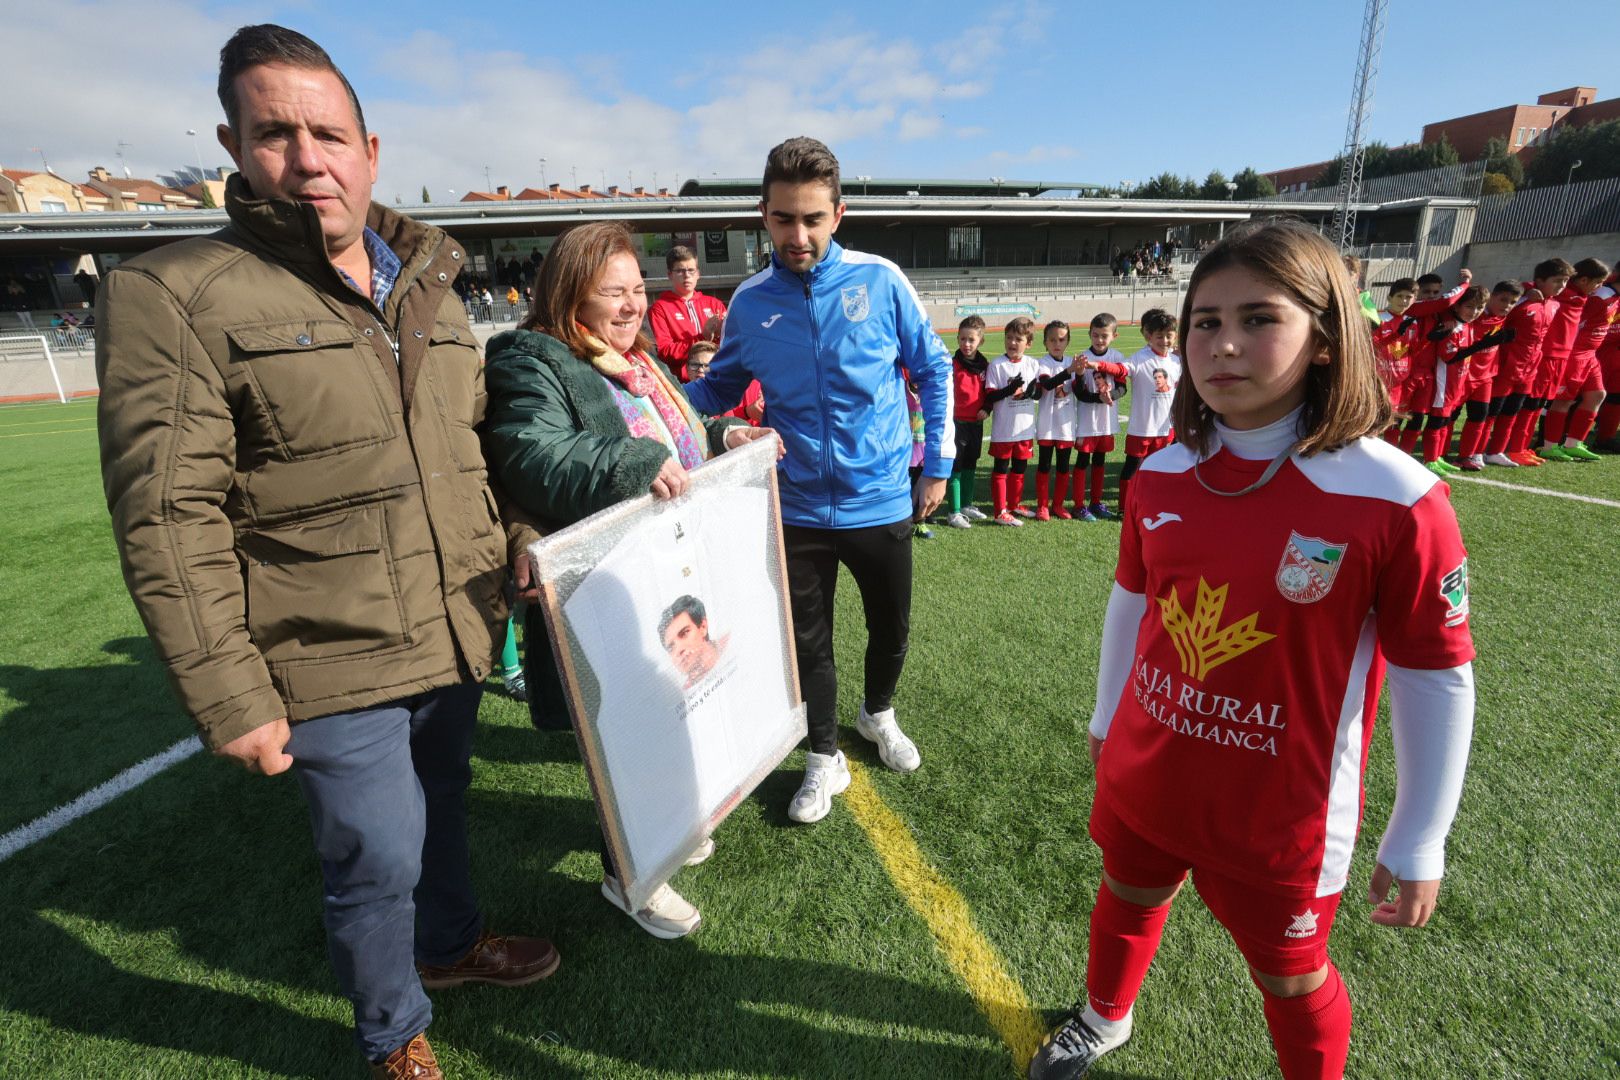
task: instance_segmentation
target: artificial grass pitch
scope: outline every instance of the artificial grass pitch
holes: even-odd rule
[[[793,826],[784,814],[801,762],[797,754],[720,828],[716,856],[673,882],[704,911],[705,928],[685,942],[655,942],[599,896],[595,820],[571,736],[533,732],[520,705],[486,696],[470,798],[475,871],[492,929],[549,934],[564,955],[559,974],[528,989],[467,988],[435,993],[434,1047],[452,1077],[1007,1079],[1015,1063],[842,803],[817,826]],[[1394,791],[1389,735],[1373,738],[1365,830],[1332,945],[1357,1009],[1349,1072],[1447,1078],[1614,1075],[1620,1071],[1620,1006],[1611,975],[1620,944],[1612,824],[1620,818],[1620,638],[1615,602],[1617,508],[1457,482],[1452,493],[1470,549],[1479,708],[1472,763],[1435,920],[1423,931],[1387,931],[1366,920],[1365,885]],[[323,951],[318,878],[304,809],[289,778],[259,778],[199,755],[0,865],[0,1074],[36,1077],[325,1077],[363,1074]],[[846,577],[837,611],[845,743],[1040,1010],[1061,1009],[1082,992],[1088,918],[1101,867],[1085,831],[1092,777],[1082,728],[1091,711],[1101,611],[1110,586],[1118,526],[1057,521],[1013,530],[980,526],[917,542],[913,644],[896,707],[925,757],[919,774],[890,775],[854,731],[862,640],[859,596]],[[36,817],[188,734],[124,590],[99,489],[91,404],[0,409],[0,605],[0,832]],[[1092,1073],[1101,1078],[1276,1075],[1258,1001],[1235,949],[1190,891],[1178,904],[1138,1006],[1136,1037]],[[1620,501],[1620,458],[1596,464],[1488,471],[1487,478]]]

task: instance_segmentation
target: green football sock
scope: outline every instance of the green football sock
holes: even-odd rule
[[[964,505],[977,505],[976,488],[977,472],[976,468],[966,472],[963,476],[964,498]]]
[[[519,656],[513,619],[509,618],[507,622],[506,635],[502,651],[501,662],[504,674],[521,672],[521,664]]]
[[[949,509],[952,514],[959,513],[962,509],[961,486],[960,474],[954,473],[948,478],[947,491]]]

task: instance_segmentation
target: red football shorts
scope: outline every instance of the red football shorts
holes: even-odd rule
[[[1073,440],[1065,440],[1043,439],[1038,441],[1038,445],[1042,447],[1052,447],[1066,449],[1072,449],[1075,444]]]
[[[1589,355],[1577,360],[1572,359],[1565,368],[1564,377],[1554,396],[1554,400],[1563,401],[1575,401],[1588,392],[1603,392],[1605,384],[1597,359],[1594,355]]]
[[[993,459],[1005,459],[1026,460],[1030,459],[1033,453],[1033,440],[1020,440],[1008,442],[991,442],[989,448],[989,456]]]
[[[1174,434],[1154,437],[1139,436],[1127,434],[1125,445],[1125,452],[1127,456],[1138,457],[1145,457],[1152,453],[1169,446],[1174,440]]]
[[[1103,435],[1101,436],[1089,436],[1078,439],[1075,444],[1079,452],[1083,454],[1105,453],[1112,452],[1115,447],[1115,439],[1113,435]]]
[[[1269,891],[1219,872],[1206,869],[1161,849],[1136,832],[1113,812],[1101,789],[1094,798],[1089,833],[1102,851],[1104,871],[1116,881],[1140,888],[1162,888],[1178,883],[1191,871],[1195,889],[1217,921],[1228,931],[1250,967],[1264,974],[1278,976],[1300,975],[1316,971],[1328,964],[1328,940],[1342,894],[1317,897],[1284,888]]]

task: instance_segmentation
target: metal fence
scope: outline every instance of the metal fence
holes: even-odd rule
[[[1386,203],[1425,197],[1477,198],[1480,194],[1486,163],[1482,160],[1416,172],[1374,178],[1363,182],[1360,201],[1364,203]],[[1337,200],[1337,188],[1327,187],[1266,197],[1257,201],[1269,202],[1334,204]]]
[[[1483,197],[1480,201],[1472,238],[1473,243],[1480,243],[1605,232],[1620,232],[1620,177],[1602,180],[1528,189],[1508,194]]]

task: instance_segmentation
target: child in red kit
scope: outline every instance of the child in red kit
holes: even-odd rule
[[[1497,383],[1501,346],[1512,340],[1513,332],[1504,328],[1507,317],[1523,292],[1522,285],[1512,281],[1501,281],[1495,285],[1487,301],[1485,312],[1472,323],[1476,334],[1480,337],[1497,335],[1498,344],[1478,351],[1472,357],[1469,365],[1467,390],[1464,403],[1466,418],[1459,441],[1459,470],[1479,472],[1484,468],[1483,448],[1489,435],[1491,423],[1500,410],[1495,405],[1494,389]]]
[[[1142,314],[1141,327],[1147,345],[1121,364],[1083,356],[1086,367],[1118,379],[1129,378],[1133,402],[1129,414],[1126,437],[1126,459],[1119,478],[1120,514],[1128,515],[1127,497],[1130,481],[1147,456],[1170,444],[1174,437],[1171,410],[1176,388],[1182,376],[1181,360],[1175,349],[1178,327],[1176,316],[1156,307]]]
[[[1613,276],[1599,293],[1605,294],[1609,321],[1605,335],[1596,352],[1600,373],[1606,393],[1598,414],[1596,431],[1592,443],[1593,448],[1604,453],[1620,453],[1620,407],[1620,273]]]
[[[1551,399],[1543,425],[1543,445],[1537,452],[1544,460],[1590,462],[1600,459],[1583,445],[1605,393],[1595,351],[1607,333],[1609,313],[1607,299],[1592,300],[1610,274],[1609,265],[1591,257],[1574,264],[1574,275],[1559,296],[1560,312],[1548,333],[1549,351],[1556,335],[1557,358],[1563,361],[1554,374]]]
[[[1565,261],[1557,258],[1537,263],[1522,299],[1510,312],[1504,326],[1513,336],[1500,353],[1498,380],[1493,389],[1493,404],[1498,397],[1502,404],[1486,445],[1485,464],[1502,467],[1539,466],[1543,462],[1527,448],[1544,402],[1534,395],[1546,335],[1557,305],[1546,298],[1562,291],[1574,269]]]
[[[1469,368],[1472,357],[1480,351],[1497,348],[1506,335],[1503,331],[1482,336],[1473,324],[1485,311],[1488,296],[1482,287],[1469,285],[1447,311],[1436,317],[1425,338],[1432,344],[1432,368],[1427,374],[1428,392],[1424,398],[1410,401],[1415,416],[1426,412],[1422,457],[1426,467],[1441,476],[1460,470],[1443,460],[1456,415],[1466,395],[1469,385]]]
[[[958,330],[958,347],[953,357],[952,378],[954,409],[956,455],[951,476],[947,484],[947,524],[958,529],[970,528],[972,522],[985,520],[987,516],[975,506],[977,465],[982,449],[984,420],[988,418],[990,405],[985,399],[985,376],[990,362],[979,353],[986,327],[981,316],[971,315],[961,321]]]
[[[1444,483],[1377,437],[1391,417],[1357,298],[1332,245],[1303,224],[1267,222],[1234,230],[1199,260],[1184,306],[1186,376],[1175,409],[1176,444],[1146,461],[1134,485],[1104,626],[1091,744],[1098,779],[1089,827],[1102,852],[1102,882],[1092,914],[1085,998],[1044,1040],[1029,1069],[1030,1080],[1073,1080],[1132,1036],[1134,1007],[1174,899],[1188,875],[1213,915],[1231,933],[1261,994],[1265,1019],[1284,1080],[1330,1080],[1344,1075],[1352,1022],[1350,995],[1329,956],[1328,941],[1349,874],[1362,803],[1361,781],[1382,683],[1389,681],[1397,777],[1395,803],[1366,895],[1374,924],[1422,927],[1433,913],[1444,865],[1444,843],[1460,797],[1474,714],[1466,555]]]

